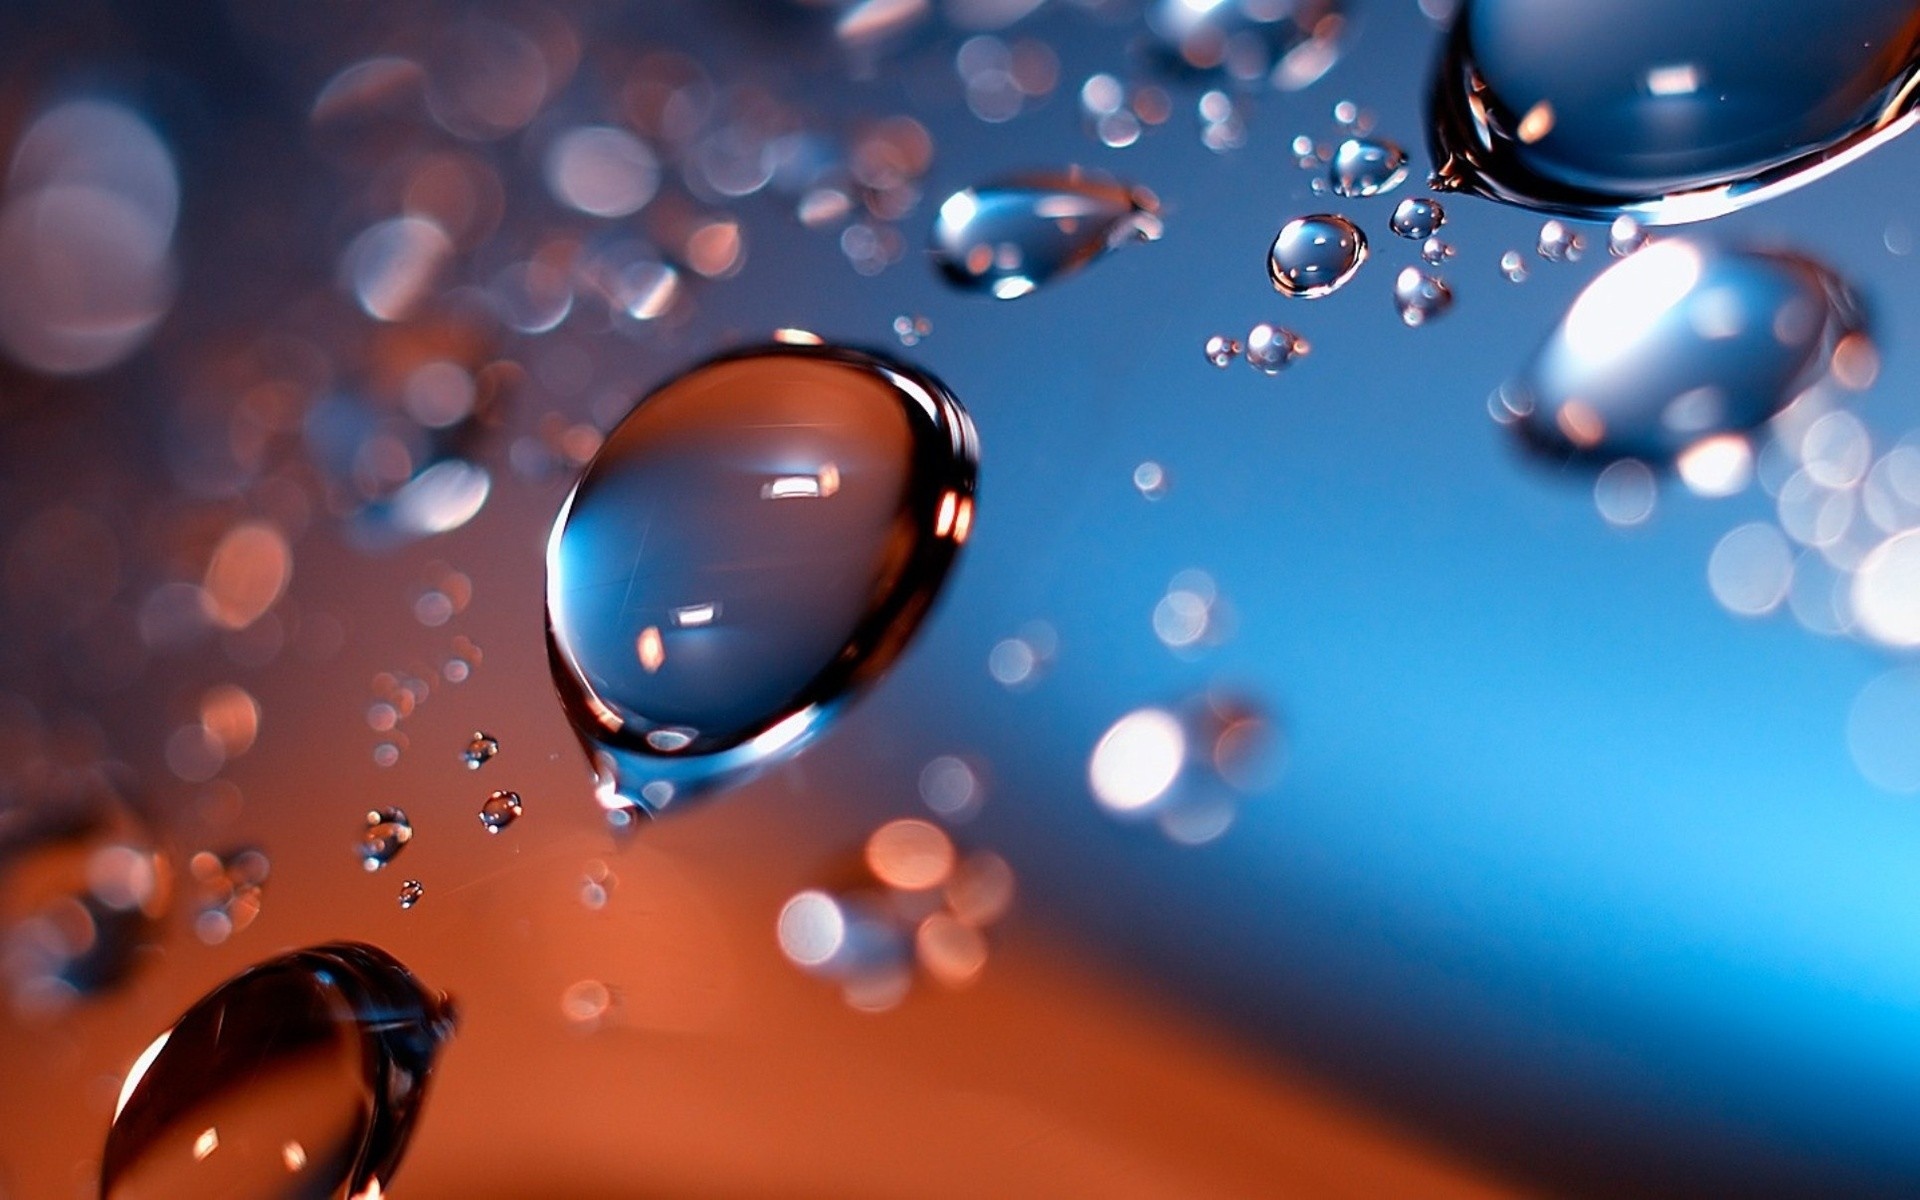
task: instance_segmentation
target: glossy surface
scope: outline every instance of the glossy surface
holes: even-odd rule
[[[253,967],[207,994],[142,1054],[123,1086],[105,1148],[99,1193],[103,1200],[169,1200],[189,1196],[218,1200],[317,1200],[382,1195],[404,1154],[437,1054],[453,1031],[453,1014],[444,997],[427,993],[399,962],[369,945],[335,943],[298,951]]]
[[[934,264],[949,283],[964,290],[985,292],[999,299],[1017,299],[1052,281],[1075,272],[1114,249],[1132,242],[1158,240],[1163,230],[1152,194],[1077,172],[1028,176],[953,193],[941,204],[931,234]]]
[[[1801,184],[1907,124],[1920,35],[1912,5],[1903,0],[1719,2],[1677,5],[1658,0],[1465,0],[1435,78],[1429,121],[1434,160],[1447,185],[1549,211],[1599,217],[1630,211],[1649,224],[1666,224],[1706,219]]]
[[[1315,299],[1331,294],[1353,277],[1369,254],[1366,236],[1353,222],[1339,215],[1323,214],[1292,219],[1282,226],[1269,249],[1268,276],[1275,290],[1289,297]]]
[[[815,734],[858,688],[875,681],[905,647],[927,612],[972,526],[976,446],[971,424],[957,400],[932,377],[875,355],[824,346],[781,345],[714,359],[654,391],[612,433],[563,508],[549,543],[547,593],[549,641],[555,681],[574,727],[594,758],[606,805],[660,809],[691,789],[735,775]]]
[[[1518,418],[1513,425],[1530,445],[1550,455],[1605,461],[1628,456],[1664,464],[1704,438],[1756,429],[1833,369],[1836,352],[1864,332],[1865,316],[1847,284],[1811,259],[1780,253],[1723,248],[1704,242],[1674,238],[1655,242],[1611,267],[1584,290],[1520,375],[1502,393]]]
[[[1404,181],[1408,170],[1405,152],[1392,142],[1367,138],[1347,138],[1335,148],[1329,168],[1329,180],[1336,195],[1352,198],[1370,197],[1392,191]]]

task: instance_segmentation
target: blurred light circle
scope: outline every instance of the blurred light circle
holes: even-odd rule
[[[658,191],[661,170],[653,152],[634,135],[610,126],[587,126],[567,131],[550,146],[545,161],[545,177],[550,192],[563,204],[590,215],[613,218],[629,215],[644,207]]]
[[[0,344],[21,364],[44,373],[66,375],[96,372],[122,361],[145,341],[173,303],[174,271],[169,253],[170,227],[117,194],[88,185],[60,184],[14,196],[0,213]]]
[[[1126,814],[1142,812],[1161,798],[1170,789],[1186,762],[1186,736],[1177,717],[1161,709],[1147,708],[1128,713],[1110,727],[1097,744],[1089,762],[1089,783],[1095,799],[1110,811]]]

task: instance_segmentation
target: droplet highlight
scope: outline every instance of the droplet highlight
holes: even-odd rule
[[[413,828],[405,812],[397,807],[370,810],[365,817],[365,826],[357,846],[364,869],[370,872],[382,869],[396,857],[410,841],[413,835]]]
[[[1446,222],[1445,210],[1440,201],[1430,197],[1409,197],[1399,202],[1389,220],[1390,230],[1398,236],[1411,240],[1424,240],[1434,235]]]
[[[936,267],[947,281],[961,290],[984,292],[1002,300],[1020,298],[1057,279],[1070,275],[1111,251],[1129,243],[1158,240],[1163,230],[1156,199],[1147,191],[1072,171],[1058,174],[1028,176],[955,192],[942,203],[932,229],[931,250]]]
[[[1350,280],[1368,256],[1366,236],[1350,221],[1338,215],[1322,214],[1291,219],[1280,229],[1269,251],[1268,275],[1276,291],[1291,297],[1313,299],[1329,295]]]
[[[1338,144],[1329,167],[1328,179],[1334,192],[1342,197],[1361,198],[1383,194],[1397,188],[1404,180],[1408,170],[1406,155],[1398,145],[1388,141],[1365,138],[1348,138]]]
[[[498,834],[519,819],[523,813],[523,804],[518,792],[499,790],[491,793],[482,804],[477,817],[489,834]]]

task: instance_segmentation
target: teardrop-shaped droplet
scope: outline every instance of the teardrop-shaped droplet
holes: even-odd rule
[[[515,822],[523,813],[522,799],[515,791],[499,790],[491,793],[483,803],[478,815],[480,821],[489,834],[497,834]]]
[[[691,790],[729,780],[821,729],[860,687],[877,679],[900,654],[929,609],[972,525],[977,445],[971,422],[955,397],[934,377],[878,355],[823,345],[781,345],[722,356],[658,388],[613,430],[563,508],[549,543],[547,590],[550,659],[562,701],[600,776],[602,803],[616,813],[633,806],[654,812]]]
[[[1430,237],[1445,224],[1446,214],[1439,200],[1429,197],[1409,197],[1398,204],[1389,221],[1390,228],[1397,236],[1411,240],[1423,240]]]
[[[1364,262],[1368,252],[1365,235],[1350,221],[1338,215],[1323,214],[1297,218],[1284,224],[1269,250],[1269,276],[1275,289],[1284,295],[1310,299],[1326,296],[1345,284]]]
[[[397,960],[370,945],[336,943],[301,950],[253,967],[208,993],[140,1055],[123,1086],[107,1140],[101,1174],[101,1200],[154,1200],[190,1196],[298,1200],[325,1197],[365,1198],[383,1194],[404,1153],[439,1049],[454,1031],[453,1012],[444,996],[428,993]]]
[[[1824,266],[1788,253],[1724,248],[1689,239],[1660,240],[1619,261],[1587,286],[1520,376],[1503,391],[1523,439],[1553,456],[1605,461],[1631,456],[1660,466],[1704,438],[1757,428],[1830,371],[1843,383],[1849,372],[1835,369],[1849,353],[1866,349],[1864,313],[1849,287]]]
[[[1406,178],[1407,162],[1404,151],[1392,142],[1367,138],[1347,138],[1337,146],[1329,170],[1329,179],[1335,192],[1344,197],[1369,197],[1391,191]]]
[[[932,231],[931,247],[936,265],[950,283],[968,291],[985,291],[1000,299],[1016,299],[1079,269],[1113,249],[1130,242],[1157,240],[1163,232],[1156,199],[1149,192],[1074,172],[1029,176],[956,192],[942,203]]]
[[[1407,267],[1395,278],[1394,299],[1397,311],[1403,323],[1411,327],[1418,327],[1444,314],[1451,306],[1453,297],[1449,286],[1439,277],[1414,267]]]
[[[1609,0],[1570,6],[1559,0],[1467,0],[1454,25],[1431,97],[1430,132],[1435,160],[1447,185],[1543,210],[1604,218],[1632,210],[1644,223],[1667,224],[1710,218],[1799,185],[1905,126],[1920,47],[1912,0],[1766,0],[1750,4],[1674,4],[1666,0]]]
[[[171,871],[146,823],[107,778],[89,770],[54,792],[28,794],[14,804],[0,798],[0,968],[14,1012],[22,1017],[49,1014],[118,985],[149,955],[171,902]]]
[[[1275,71],[1275,84],[1292,91],[1320,77],[1336,57],[1343,4],[1330,0],[1156,0],[1147,11],[1147,24],[1161,52],[1162,65],[1175,71],[1198,72],[1223,71],[1249,81]],[[1325,64],[1306,61],[1325,57]]]

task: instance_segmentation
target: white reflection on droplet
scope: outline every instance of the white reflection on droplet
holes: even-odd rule
[[[1178,718],[1163,709],[1145,708],[1128,713],[1110,727],[1098,741],[1089,762],[1089,784],[1096,801],[1115,813],[1139,813],[1166,794],[1185,765],[1186,737]]]
[[[398,530],[416,536],[449,532],[466,524],[483,508],[491,489],[491,477],[486,468],[458,459],[448,459],[430,466],[396,492],[390,501],[391,521]]]
[[[1750,442],[1739,434],[1726,434],[1705,438],[1682,451],[1675,463],[1680,478],[1694,494],[1710,499],[1735,495],[1747,487],[1753,475],[1753,457]]]
[[[1793,566],[1792,551],[1782,533],[1771,524],[1756,522],[1738,526],[1722,537],[1710,556],[1707,573],[1710,587],[1717,601],[1729,611],[1742,616],[1761,616],[1773,610],[1785,599],[1791,582]]]

